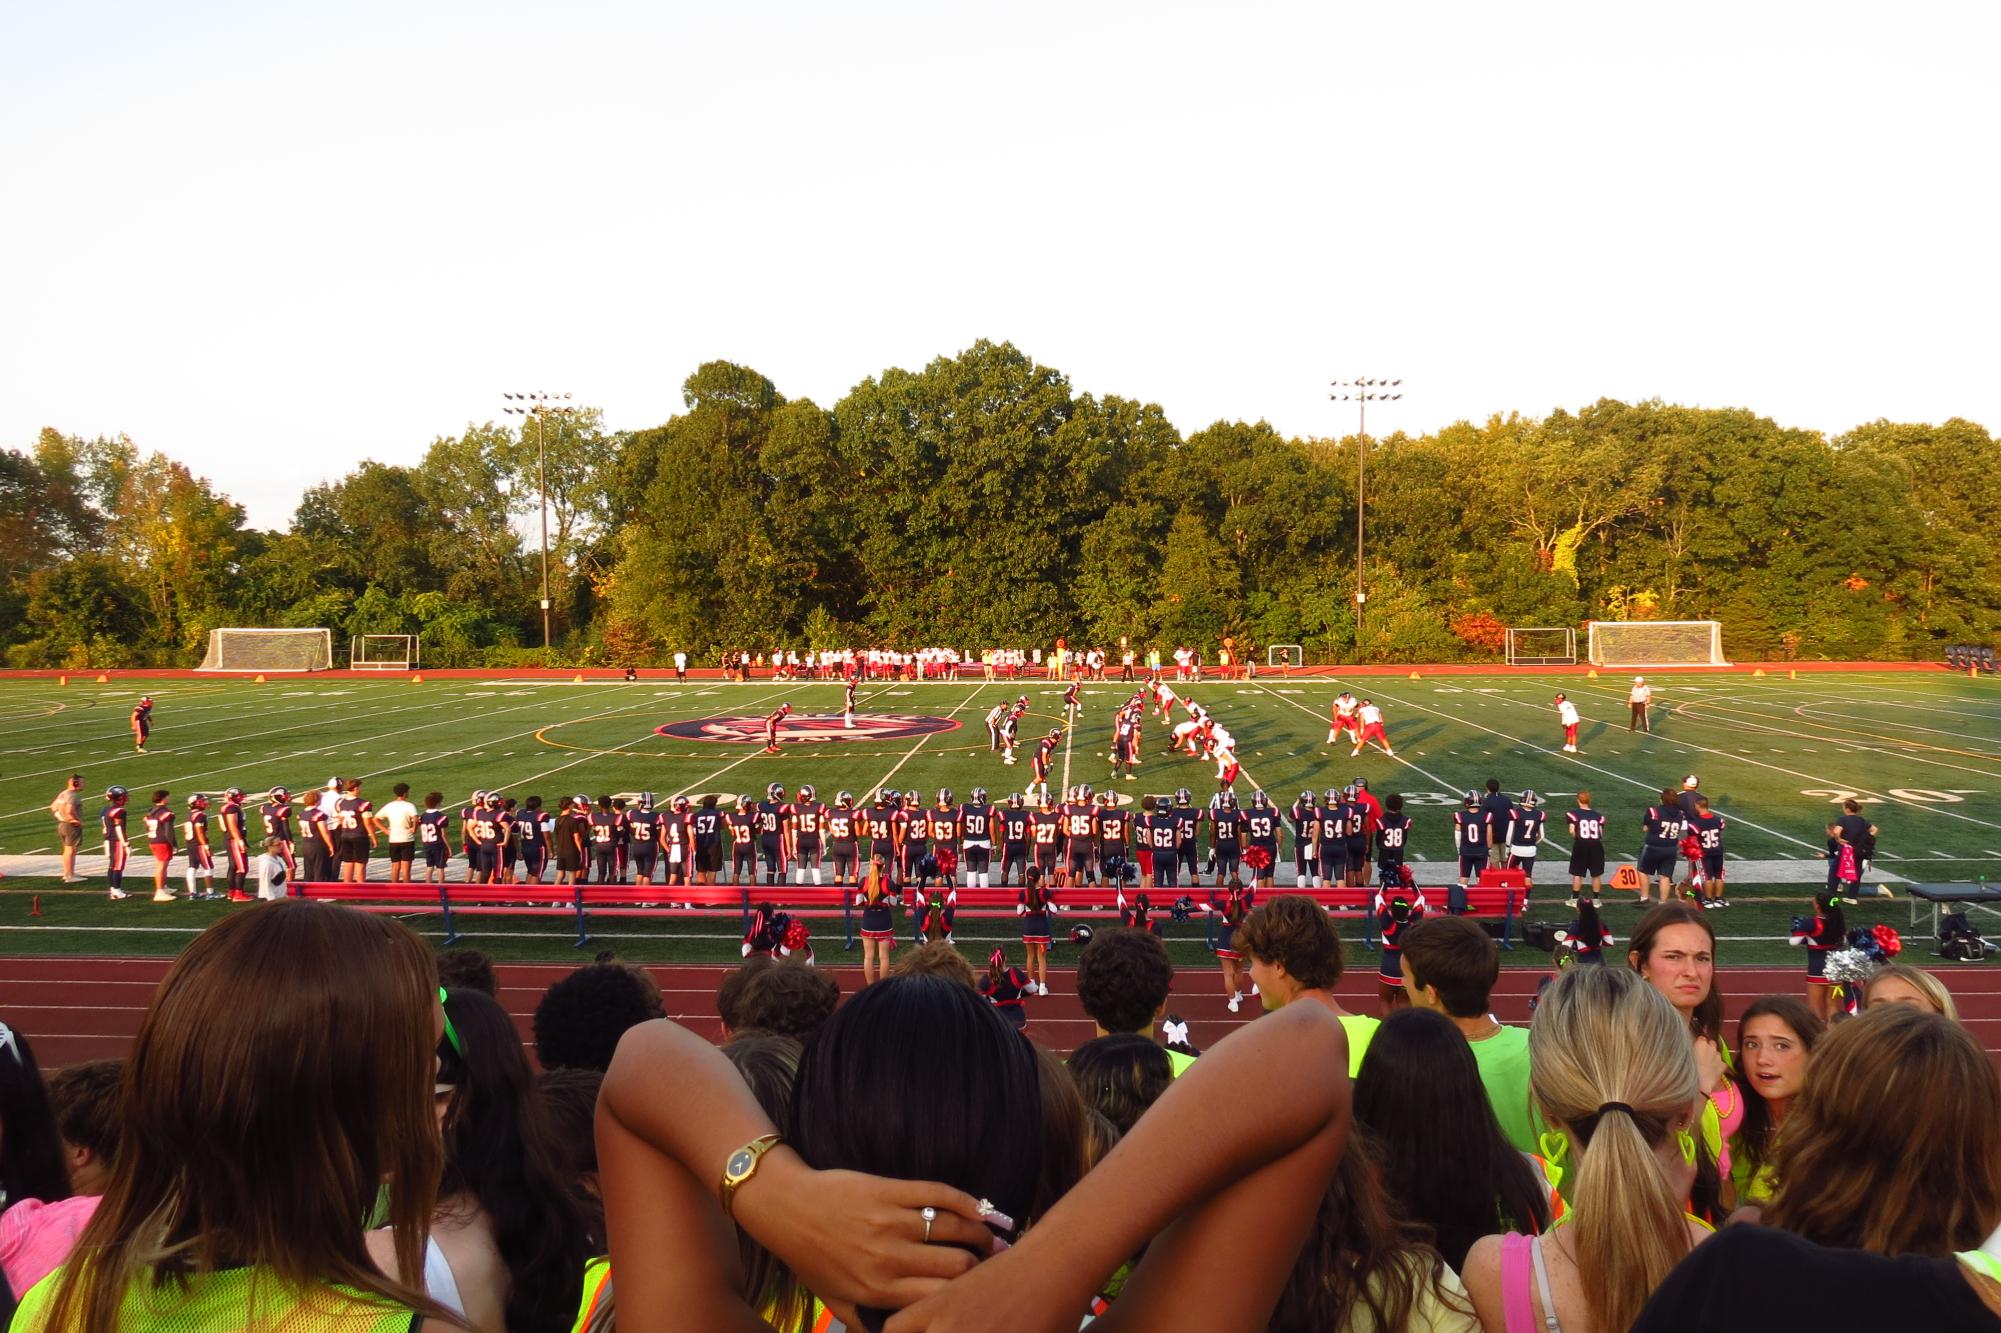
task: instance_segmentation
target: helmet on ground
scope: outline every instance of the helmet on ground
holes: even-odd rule
[[[1070,936],[1072,942],[1080,946],[1089,944],[1095,935],[1092,927],[1087,924],[1079,924],[1072,929]]]
[[[812,784],[801,784],[798,793],[798,800],[810,802],[816,799],[816,790]]]
[[[987,790],[983,787],[977,786],[971,790],[970,799],[976,805],[983,805],[988,803],[989,797]]]
[[[854,798],[851,792],[843,790],[837,793],[835,805],[839,808],[849,808],[853,806]]]
[[[636,798],[636,807],[642,811],[649,811],[654,808],[656,801],[655,793],[648,791],[641,791]]]

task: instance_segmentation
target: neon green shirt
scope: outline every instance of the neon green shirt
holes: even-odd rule
[[[248,1267],[191,1275],[184,1284],[171,1282],[156,1286],[144,1272],[129,1284],[117,1320],[121,1333],[359,1333],[412,1333],[421,1328],[421,1317],[406,1308],[387,1306],[361,1293],[329,1285],[307,1290],[288,1287],[264,1270]],[[10,1326],[10,1333],[44,1333],[62,1273],[59,1268],[34,1286],[24,1297]]]
[[[1531,1107],[1529,1086],[1530,1062],[1527,1029],[1503,1025],[1486,1038],[1469,1041],[1492,1108],[1505,1137],[1519,1152],[1534,1153],[1538,1150],[1539,1131]]]
[[[1358,1077],[1366,1051],[1381,1023],[1381,1019],[1363,1015],[1345,1014],[1340,1016],[1340,1022],[1344,1029],[1349,1047],[1349,1072],[1351,1079]]]

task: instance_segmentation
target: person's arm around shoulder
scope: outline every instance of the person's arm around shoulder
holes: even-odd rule
[[[1223,1333],[1263,1331],[1346,1142],[1352,1108],[1345,1034],[1337,1018],[1320,1005],[1289,1005],[1223,1039],[1176,1081],[1119,1145],[1013,1247],[892,1318],[888,1333],[961,1333],[965,1330],[1061,1328],[1078,1319],[1105,1279],[1145,1243],[1148,1252],[1095,1330],[1194,1328]],[[1242,1114],[1241,1088],[1255,1084],[1265,1096],[1258,1115]]]

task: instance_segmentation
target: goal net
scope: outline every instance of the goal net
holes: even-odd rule
[[[223,672],[304,672],[331,669],[331,631],[324,628],[296,629],[219,628],[211,630],[204,658],[197,670]]]
[[[1728,665],[1722,654],[1720,621],[1657,621],[1653,622],[1594,622],[1589,625],[1588,646],[1589,661],[1595,666],[1636,667],[1687,665]]]
[[[419,637],[412,635],[359,635],[352,638],[349,666],[351,670],[406,671],[419,662]]]
[[[1268,665],[1271,669],[1281,671],[1305,666],[1302,646],[1291,644],[1274,644],[1267,647]]]
[[[1570,665],[1576,663],[1575,630],[1568,628],[1531,627],[1527,628],[1509,628],[1506,632],[1505,650],[1507,664],[1517,666]]]

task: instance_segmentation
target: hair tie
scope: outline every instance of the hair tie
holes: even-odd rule
[[[1609,1101],[1600,1105],[1594,1114],[1594,1119],[1600,1118],[1607,1113],[1614,1110],[1623,1112],[1630,1117],[1637,1118],[1637,1113],[1628,1105],[1622,1102],[1614,1101]]]

